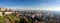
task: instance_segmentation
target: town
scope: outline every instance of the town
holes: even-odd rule
[[[54,13],[51,13],[54,11],[44,11],[32,10],[23,10],[25,11],[21,10],[17,10],[19,11],[10,9],[4,8],[0,8],[0,23],[60,23],[59,21],[60,21],[59,17],[60,19],[60,16]]]

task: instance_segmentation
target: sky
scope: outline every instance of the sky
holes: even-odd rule
[[[44,10],[52,10],[50,9],[55,10],[60,10],[60,0],[0,0],[0,7],[10,8],[17,9],[30,9],[41,10],[41,9]]]

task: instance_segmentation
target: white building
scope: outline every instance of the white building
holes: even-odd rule
[[[6,12],[3,14],[8,15],[9,15],[13,13],[14,12]]]
[[[1,17],[3,15],[1,11],[0,14]]]
[[[5,15],[12,14],[14,12],[10,9],[2,8],[0,8],[0,16],[4,15],[3,14],[3,11]]]
[[[5,8],[0,8],[0,11],[5,11],[7,9]]]

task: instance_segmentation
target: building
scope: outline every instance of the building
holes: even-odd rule
[[[1,11],[0,14],[1,17],[3,15]]]
[[[13,10],[4,8],[0,8],[0,16],[5,15],[12,14],[13,12]]]
[[[5,8],[0,8],[0,11],[5,11],[7,9]]]

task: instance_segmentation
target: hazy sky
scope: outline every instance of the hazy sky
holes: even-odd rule
[[[55,9],[56,7],[57,9],[60,8],[60,0],[0,0],[0,7],[12,8],[16,8],[20,9],[18,8],[29,9],[38,9],[38,10],[42,8],[43,9],[44,8],[45,9],[50,8],[48,9],[53,8]]]

